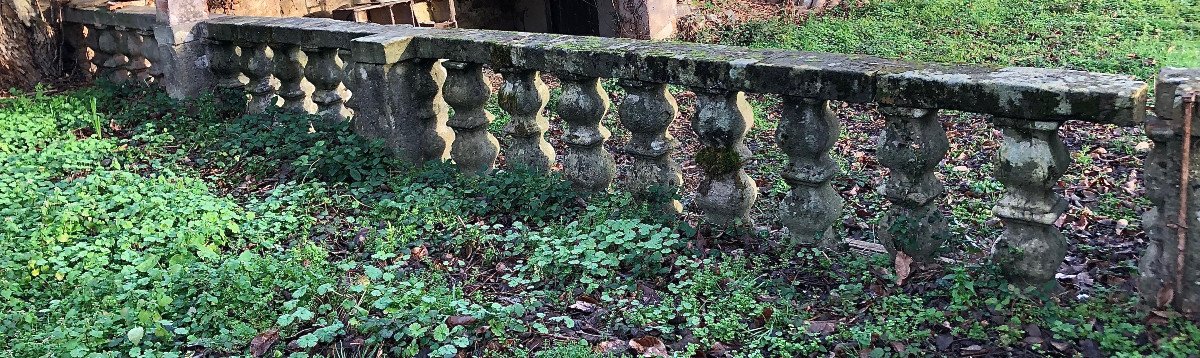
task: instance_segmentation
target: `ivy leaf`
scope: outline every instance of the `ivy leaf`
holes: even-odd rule
[[[312,348],[316,346],[319,340],[317,336],[311,333],[309,333],[300,337],[296,342],[299,347],[304,348]]]

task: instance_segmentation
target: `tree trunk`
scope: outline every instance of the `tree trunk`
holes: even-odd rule
[[[42,0],[0,0],[0,92],[5,92],[11,88],[27,89],[44,80],[58,77],[62,70],[59,44],[55,36],[58,31],[46,20],[46,14],[52,13],[50,3],[42,4]]]

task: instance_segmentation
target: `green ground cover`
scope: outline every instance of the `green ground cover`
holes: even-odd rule
[[[762,234],[716,232],[654,215],[623,192],[580,198],[558,177],[507,171],[483,178],[460,177],[443,164],[414,169],[389,161],[379,145],[349,132],[346,124],[324,124],[312,116],[287,114],[241,115],[212,97],[178,104],[156,91],[95,87],[65,95],[26,94],[0,103],[0,313],[0,356],[187,356],[200,353],[269,356],[373,356],[378,352],[407,356],[592,356],[606,347],[619,355],[660,348],[680,356],[841,355],[992,351],[1038,354],[1071,352],[1178,355],[1200,354],[1200,327],[1171,315],[1152,325],[1144,324],[1128,292],[1100,287],[1089,298],[1031,297],[1001,285],[988,265],[953,265],[898,286],[885,258],[744,244],[747,240],[769,242]],[[631,340],[647,345],[624,350],[616,343]]]
[[[1042,0],[1017,3],[999,0],[880,0],[853,7],[840,7],[803,21],[786,16],[770,17],[712,27],[697,36],[697,41],[839,53],[864,54],[915,61],[1062,68],[1135,75],[1149,81],[1162,66],[1200,67],[1200,4],[1193,0]],[[698,2],[716,4],[716,8],[734,6],[735,0],[704,0]]]

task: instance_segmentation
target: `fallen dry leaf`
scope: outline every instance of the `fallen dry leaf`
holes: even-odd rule
[[[629,346],[639,353],[639,355],[643,357],[670,357],[663,342],[658,337],[650,336],[645,336],[647,337],[636,338],[629,341]]]
[[[256,357],[260,357],[266,354],[277,341],[279,337],[278,329],[271,329],[261,333],[253,338],[250,345],[252,356]]]
[[[895,261],[895,266],[897,278],[897,285],[903,285],[904,281],[908,278],[911,273],[911,267],[913,260],[911,257],[902,251],[897,251]]]
[[[446,324],[450,326],[462,326],[469,325],[476,322],[478,320],[472,316],[467,316],[451,316],[446,318]]]
[[[593,348],[593,352],[602,355],[611,355],[615,356],[620,355],[629,349],[631,347],[626,342],[619,340],[609,340],[611,341],[600,342]]]

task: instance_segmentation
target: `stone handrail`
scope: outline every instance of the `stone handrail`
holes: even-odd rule
[[[616,79],[627,94],[617,110],[621,125],[632,134],[624,150],[633,165],[621,187],[644,196],[659,188],[678,189],[682,184],[680,167],[671,157],[679,143],[666,131],[679,112],[667,85],[685,86],[697,92],[697,110],[691,124],[703,146],[695,161],[706,172],[695,203],[710,222],[724,225],[748,222],[758,188],[742,166],[751,153],[743,141],[754,122],[744,92],[775,94],[783,97],[783,114],[777,130],[778,144],[790,160],[782,176],[792,187],[781,207],[783,223],[796,243],[828,243],[844,202],[829,181],[839,172],[830,155],[841,126],[828,101],[877,102],[886,122],[879,146],[879,162],[891,170],[882,192],[891,203],[877,233],[890,252],[902,251],[919,260],[932,260],[947,238],[946,222],[936,205],[944,190],[936,173],[949,148],[946,133],[936,115],[941,109],[990,114],[1003,135],[996,176],[1006,189],[993,211],[1005,225],[993,257],[1015,282],[1038,286],[1050,282],[1067,251],[1067,241],[1054,224],[1068,204],[1052,190],[1071,160],[1057,132],[1063,121],[1074,120],[1133,127],[1146,121],[1147,84],[1131,76],[1039,68],[991,68],[921,64],[863,56],[620,39],[464,29],[435,29],[350,23],[324,19],[219,16],[204,21],[198,35],[206,39],[208,66],[219,88],[247,91],[247,111],[258,112],[273,107],[315,113],[334,121],[353,115],[352,127],[363,136],[381,139],[399,156],[413,162],[450,159],[465,173],[484,176],[495,167],[500,151],[499,140],[486,130],[493,117],[484,106],[494,91],[484,77],[484,65],[503,73],[504,83],[496,93],[501,108],[513,117],[507,127],[506,165],[551,171],[559,158],[544,137],[549,123],[543,112],[550,98],[539,73],[551,73],[560,80],[563,92],[556,109],[565,123],[562,173],[583,191],[606,191],[617,176],[613,156],[603,145],[611,133],[600,122],[611,106],[600,79]],[[140,28],[143,9],[106,15],[104,11],[70,10],[66,19],[101,33],[97,43],[90,34],[76,45],[99,46],[90,62],[104,70],[121,68],[122,61],[95,60],[122,52],[107,39],[113,29]],[[1183,71],[1160,83],[1158,104],[1173,103],[1158,111],[1167,119],[1179,119],[1176,87],[1199,86],[1194,72]],[[1157,206],[1170,209],[1167,190],[1149,190]],[[1176,130],[1151,135],[1162,146],[1180,136]],[[1147,220],[1149,226],[1174,225],[1166,214]],[[1169,242],[1167,230],[1150,229],[1152,240]],[[683,210],[678,202],[667,202],[662,209],[671,212]],[[1158,175],[1169,183],[1170,168],[1160,169]],[[1151,157],[1175,154],[1154,152]]]

